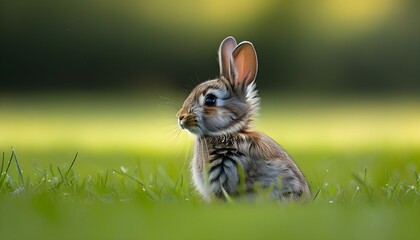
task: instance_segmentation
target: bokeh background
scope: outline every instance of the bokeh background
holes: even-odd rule
[[[255,44],[259,60],[258,86],[262,97],[261,117],[256,121],[257,129],[265,132],[283,145],[302,166],[316,175],[320,167],[324,169],[333,164],[342,167],[343,157],[325,157],[329,154],[352,152],[372,154],[375,164],[390,149],[409,152],[406,160],[396,159],[393,164],[402,168],[401,161],[411,162],[420,144],[420,105],[418,96],[420,92],[420,27],[419,2],[408,0],[377,0],[261,1],[255,0],[233,1],[114,1],[84,0],[62,1],[42,0],[36,1],[15,0],[0,2],[1,19],[0,26],[0,150],[8,152],[13,146],[29,166],[35,161],[67,161],[78,151],[84,162],[100,168],[121,165],[135,159],[176,162],[180,166],[191,153],[192,137],[178,129],[174,115],[193,86],[200,82],[218,76],[217,50],[222,39],[232,34],[238,41],[249,40]],[[352,169],[362,169],[367,163],[357,156],[361,163]]]
[[[420,78],[420,18],[418,1],[404,0],[377,0],[259,1],[255,0],[235,1],[115,1],[83,0],[63,1],[41,0],[37,1],[15,0],[1,2],[0,43],[0,147],[7,150],[12,146],[27,158],[28,163],[37,159],[68,159],[77,151],[83,152],[87,159],[103,167],[104,161],[93,153],[103,154],[115,164],[135,158],[146,159],[172,160],[190,154],[192,137],[184,132],[180,133],[174,116],[191,89],[198,83],[218,75],[217,50],[222,39],[232,34],[238,41],[248,40],[255,44],[259,60],[258,85],[262,99],[261,116],[256,123],[257,129],[267,133],[300,159],[309,159],[323,148],[332,151],[353,151],[358,150],[416,148],[420,146],[419,108]],[[318,161],[307,161],[315,166],[322,161],[322,156]],[[35,152],[43,152],[42,157],[37,158]]]
[[[120,0],[1,0],[0,8],[0,172],[6,168],[9,159],[13,160],[8,172],[0,175],[0,239],[136,239],[212,239],[216,236],[232,239],[278,239],[282,236],[293,239],[412,239],[419,235],[420,135],[420,0],[230,0],[176,0]],[[259,204],[204,204],[192,186],[188,169],[194,137],[178,128],[175,114],[190,91],[198,83],[218,75],[217,50],[221,41],[230,34],[239,41],[248,40],[255,45],[259,60],[257,83],[262,98],[260,115],[254,123],[256,128],[279,142],[298,164],[307,178],[314,197],[310,205],[280,205],[264,201]],[[12,154],[11,146],[15,148],[16,158],[9,158]],[[77,151],[75,164],[71,165]]]
[[[260,65],[258,81],[261,89],[286,93],[293,90],[325,93],[344,92],[373,94],[378,93],[418,93],[420,86],[420,27],[419,2],[409,0],[370,0],[340,1],[330,0],[308,1],[259,1],[255,0],[235,1],[142,1],[136,0],[114,1],[85,0],[63,1],[43,0],[37,1],[18,0],[1,2],[0,56],[1,92],[77,90],[125,90],[129,89],[144,90],[151,87],[157,89],[184,90],[193,85],[193,81],[200,81],[217,76],[216,51],[221,40],[230,34],[240,40],[251,40],[256,46]]]

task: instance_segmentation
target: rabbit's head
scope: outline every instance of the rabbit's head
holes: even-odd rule
[[[185,101],[182,107],[177,114],[179,125],[183,128],[198,136],[217,136],[230,134],[246,130],[251,120],[251,118],[258,108],[259,100],[255,86],[255,79],[257,72],[257,58],[255,50],[251,42],[245,42],[237,43],[233,37],[228,37],[221,42],[219,50],[220,77],[215,79],[204,82],[195,87]]]

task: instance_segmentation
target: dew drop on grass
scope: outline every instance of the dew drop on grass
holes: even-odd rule
[[[333,200],[330,200],[329,203],[332,204],[333,202]]]
[[[121,165],[120,169],[125,175],[128,171],[128,168],[127,168],[123,166],[122,167]]]

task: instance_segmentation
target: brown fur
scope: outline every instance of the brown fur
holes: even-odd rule
[[[272,186],[272,197],[286,199],[299,199],[310,196],[308,185],[303,173],[286,152],[272,139],[261,133],[252,131],[250,125],[253,115],[257,111],[259,101],[255,87],[255,78],[257,71],[257,58],[253,45],[248,42],[243,42],[238,45],[232,37],[228,37],[222,43],[219,50],[220,69],[221,77],[207,81],[197,86],[190,94],[177,114],[178,120],[181,127],[186,129],[197,136],[195,144],[194,154],[191,166],[193,178],[196,187],[205,199],[218,198],[224,198],[223,190],[230,195],[234,196],[240,194],[240,186],[244,184],[246,192],[253,193],[258,182],[264,188]],[[205,105],[205,98],[211,94],[216,96],[216,105]],[[242,170],[245,178],[241,180]]]

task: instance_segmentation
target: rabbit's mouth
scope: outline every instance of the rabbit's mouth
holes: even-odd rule
[[[199,136],[203,135],[203,132],[201,128],[199,128],[201,127],[197,125],[194,125],[190,126],[181,126],[182,129],[184,129],[193,134]]]
[[[203,133],[203,132],[199,125],[197,120],[194,116],[190,115],[186,115],[188,116],[178,118],[178,123],[181,128],[186,130],[195,135],[202,135]]]

